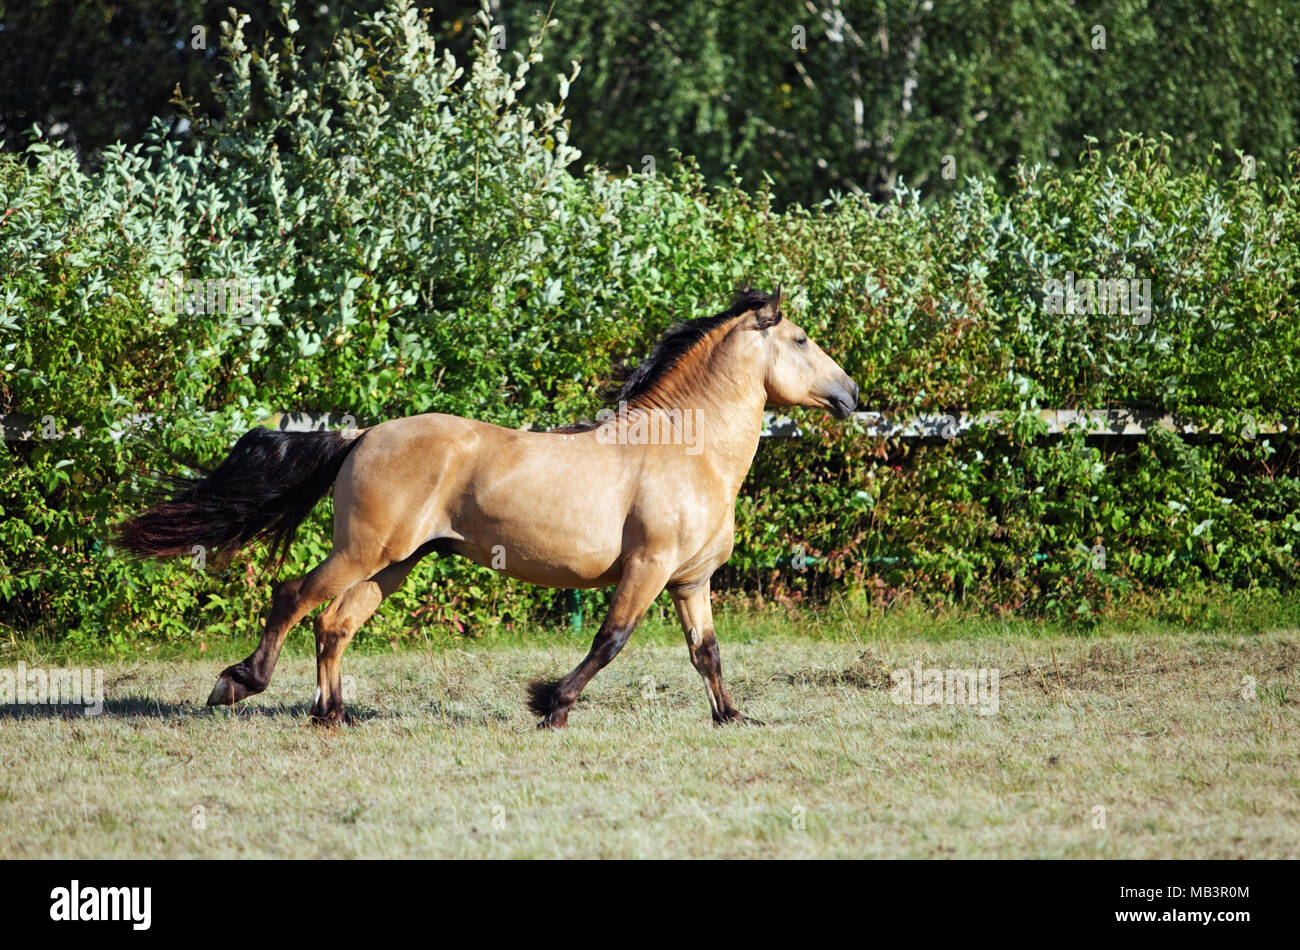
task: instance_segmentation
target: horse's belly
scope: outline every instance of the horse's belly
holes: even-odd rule
[[[617,487],[587,476],[557,471],[549,478],[508,478],[464,496],[461,514],[455,521],[456,534],[464,540],[455,546],[460,552],[480,564],[528,582],[551,587],[574,588],[610,586],[619,580],[626,506]]]
[[[573,552],[557,552],[553,554],[517,551],[512,555],[508,545],[495,545],[487,550],[469,542],[454,542],[452,548],[477,563],[528,583],[547,587],[573,589],[606,587],[616,585],[621,577],[621,567],[618,554],[574,556]]]
[[[558,588],[584,588],[609,586],[617,583],[621,575],[621,546],[615,543],[603,543],[587,535],[577,537],[540,532],[529,526],[506,520],[480,524],[478,528],[458,533],[466,537],[452,543],[453,550],[484,566],[530,583]]]

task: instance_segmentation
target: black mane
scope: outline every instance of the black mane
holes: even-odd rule
[[[702,340],[714,330],[740,315],[762,307],[772,299],[771,294],[749,287],[742,287],[727,310],[714,316],[696,318],[679,323],[671,327],[659,338],[648,357],[633,368],[617,370],[611,382],[602,393],[605,403],[616,406],[621,402],[629,403],[653,389]],[[550,431],[561,434],[568,434],[589,431],[596,428],[597,422],[581,421]]]
[[[729,309],[714,316],[697,318],[673,325],[658,340],[649,356],[634,368],[621,370],[615,373],[614,380],[604,393],[607,402],[614,405],[623,400],[629,402],[650,391],[670,371],[703,339],[712,331],[734,318],[763,306],[772,298],[770,294],[746,286],[738,291]]]

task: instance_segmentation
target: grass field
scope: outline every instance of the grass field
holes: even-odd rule
[[[269,691],[231,712],[200,705],[227,656],[103,663],[107,706],[96,718],[51,706],[0,706],[0,857],[1274,857],[1300,857],[1300,631],[1151,633],[1074,637],[982,633],[977,636],[796,637],[787,630],[754,632],[735,620],[720,628],[726,677],[739,707],[767,725],[715,728],[686,650],[664,630],[641,633],[584,693],[564,733],[537,732],[521,703],[528,678],[567,670],[585,651],[585,636],[552,633],[512,643],[453,642],[416,650],[345,657],[354,723],[332,733],[305,724],[315,667],[306,652],[285,655]],[[999,670],[998,710],[895,703],[885,670],[922,667]]]

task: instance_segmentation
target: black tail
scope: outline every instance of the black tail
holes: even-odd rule
[[[352,432],[285,432],[258,427],[242,436],[219,467],[201,479],[175,479],[181,489],[169,500],[150,508],[119,526],[115,534],[118,545],[139,556],[191,555],[195,546],[202,546],[207,558],[221,564],[242,547],[259,538],[267,542],[275,569],[282,564],[296,529],[332,485],[346,457],[361,439]]]

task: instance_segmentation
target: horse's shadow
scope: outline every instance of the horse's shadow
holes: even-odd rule
[[[200,702],[169,702],[141,696],[129,696],[104,700],[99,712],[88,712],[92,707],[75,704],[0,704],[0,720],[19,721],[36,719],[78,721],[93,721],[104,717],[139,718],[178,721],[196,721],[216,718],[231,719],[286,719],[305,723],[309,721],[310,703],[271,703],[230,707],[210,707]],[[377,709],[353,704],[348,707],[348,724],[360,724],[383,716]]]

